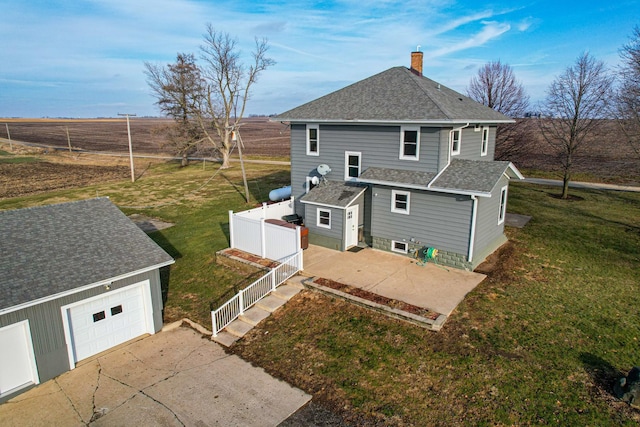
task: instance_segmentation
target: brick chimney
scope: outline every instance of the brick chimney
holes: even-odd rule
[[[422,76],[423,68],[423,52],[417,50],[411,53],[411,70],[415,73],[420,76]]]

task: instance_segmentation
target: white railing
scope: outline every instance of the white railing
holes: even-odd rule
[[[278,261],[297,252],[301,246],[301,232],[299,228],[289,228],[267,223],[267,219],[280,219],[286,215],[294,214],[294,198],[290,200],[269,205],[265,204],[261,207],[236,213],[229,211],[229,221],[230,247],[266,258]]]
[[[293,255],[282,260],[280,264],[271,270],[264,276],[254,282],[246,288],[240,291],[228,301],[217,309],[211,312],[213,336],[217,336],[218,333],[241,315],[249,308],[261,299],[273,291],[281,284],[294,275],[299,271],[303,269],[303,252],[300,250]]]

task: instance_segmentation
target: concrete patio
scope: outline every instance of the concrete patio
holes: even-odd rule
[[[482,274],[435,265],[432,261],[423,266],[418,265],[414,259],[402,255],[366,248],[356,252],[340,252],[311,244],[304,252],[304,275],[319,277],[361,288],[380,295],[434,311],[449,316],[467,294],[477,286],[486,276]]]

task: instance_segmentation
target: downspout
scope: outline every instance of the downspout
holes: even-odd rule
[[[476,195],[471,195],[471,200],[473,201],[472,208],[472,218],[470,236],[469,246],[468,253],[468,262],[472,262],[473,258],[474,245],[475,237],[476,226],[477,216],[477,209],[478,199]]]
[[[448,137],[447,162],[446,166],[439,171],[436,175],[429,183],[427,186],[429,188],[431,187],[432,183],[434,183],[446,169],[447,169],[451,162],[451,153],[452,149],[451,144],[451,139],[452,138]],[[456,130],[458,130],[462,131],[462,130],[470,125],[470,122],[468,122],[464,125],[456,128],[451,128],[453,129],[449,132]]]

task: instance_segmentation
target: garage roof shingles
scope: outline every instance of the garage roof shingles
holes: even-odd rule
[[[88,200],[0,212],[0,310],[70,291],[76,288],[104,281],[141,270],[171,264],[174,260],[130,220],[106,197]]]

